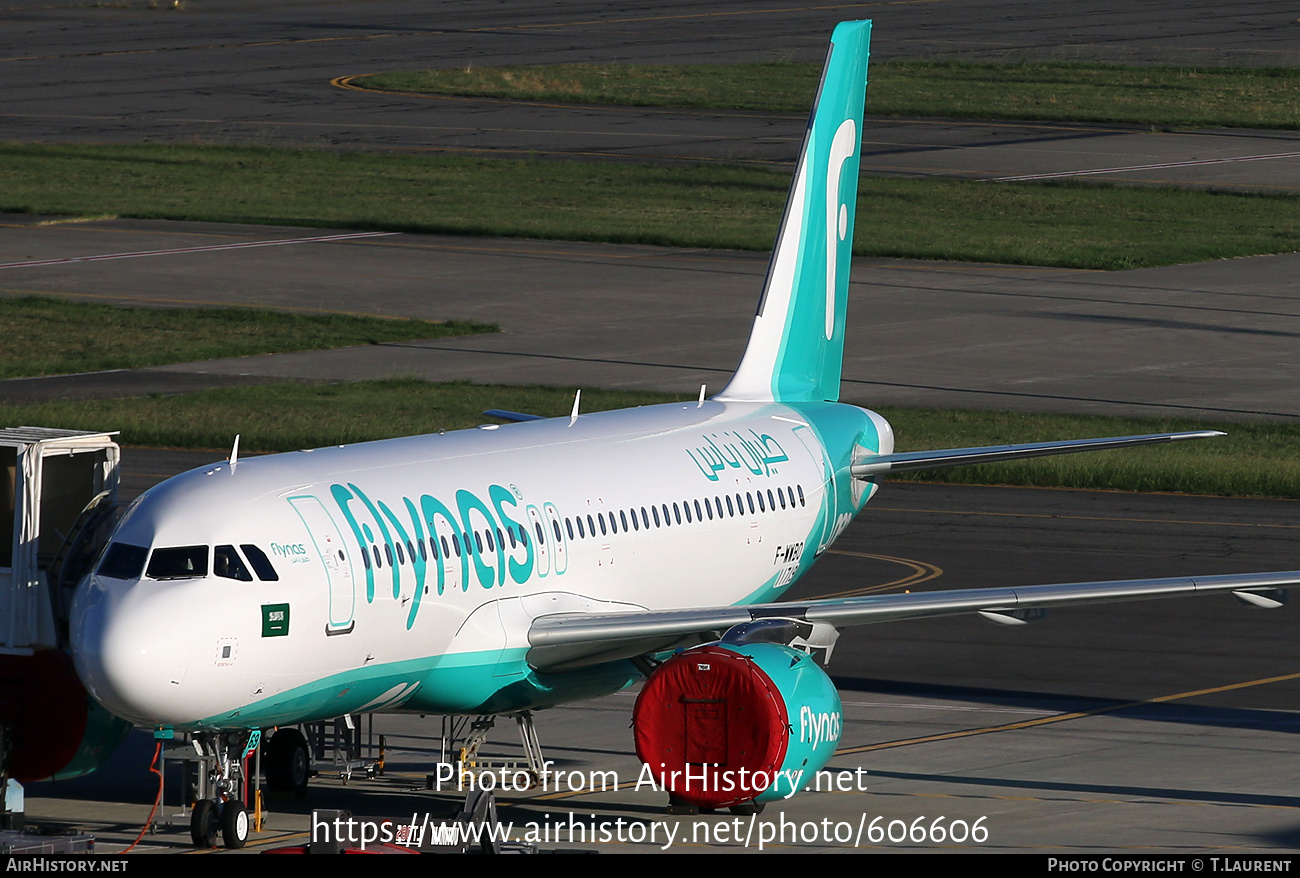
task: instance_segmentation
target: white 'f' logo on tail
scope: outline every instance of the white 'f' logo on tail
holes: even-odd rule
[[[839,243],[846,238],[848,231],[848,206],[842,203],[840,197],[841,173],[843,163],[855,153],[858,141],[854,119],[847,119],[839,127],[832,140],[828,156],[826,199],[826,317],[825,333],[828,340],[833,336],[836,311],[837,284],[836,280]]]

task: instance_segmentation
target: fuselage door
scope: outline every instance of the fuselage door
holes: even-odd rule
[[[554,572],[558,575],[564,574],[567,568],[567,555],[564,534],[557,508],[551,503],[547,502],[543,506],[547,521],[546,526],[548,539],[554,537],[555,541],[553,545],[554,565]]]
[[[536,506],[528,505],[526,509],[529,522],[529,539],[535,543],[535,572],[539,578],[547,576],[550,571],[550,559],[549,544],[553,542],[553,535],[546,533],[541,514]]]
[[[797,426],[792,430],[815,465],[818,476],[818,483],[815,488],[810,485],[810,490],[820,492],[820,496],[815,495],[808,499],[815,504],[820,499],[822,509],[820,526],[810,535],[810,539],[816,543],[814,551],[818,554],[824,551],[833,532],[835,513],[835,479],[834,470],[827,459],[821,442],[812,430],[805,426]]]
[[[352,629],[355,600],[355,587],[350,554],[329,512],[316,497],[308,494],[287,498],[308,530],[327,576],[329,604],[327,632],[342,632]]]

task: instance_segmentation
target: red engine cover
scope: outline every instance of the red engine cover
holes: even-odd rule
[[[13,737],[10,767],[12,777],[23,783],[47,778],[64,768],[75,757],[86,730],[89,697],[76,675],[71,657],[61,650],[41,650],[30,656],[0,655],[0,721],[11,727]]]
[[[660,786],[668,788],[676,799],[703,807],[724,807],[749,801],[766,789],[784,760],[790,735],[786,705],[775,683],[751,658],[724,648],[709,645],[681,653],[661,665],[648,680],[635,704],[633,720],[636,754],[650,769]]]

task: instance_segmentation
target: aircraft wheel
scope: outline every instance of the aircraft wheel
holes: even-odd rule
[[[195,847],[204,849],[211,848],[215,846],[217,836],[221,830],[221,822],[217,809],[217,804],[214,800],[205,799],[196,802],[192,812],[191,821],[191,831],[192,841]]]
[[[273,735],[267,749],[267,784],[272,791],[293,792],[300,795],[306,792],[311,773],[309,752],[305,738],[296,728],[282,728]]]
[[[224,846],[229,849],[238,849],[244,847],[249,834],[250,823],[248,811],[239,802],[231,801],[225,804],[220,820],[222,837]]]

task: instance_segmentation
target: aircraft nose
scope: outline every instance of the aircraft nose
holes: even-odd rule
[[[88,691],[110,712],[143,726],[177,724],[186,721],[183,683],[188,667],[184,637],[175,626],[177,596],[168,594],[163,583],[126,582],[94,576],[78,591],[72,610],[71,643],[76,670]]]

